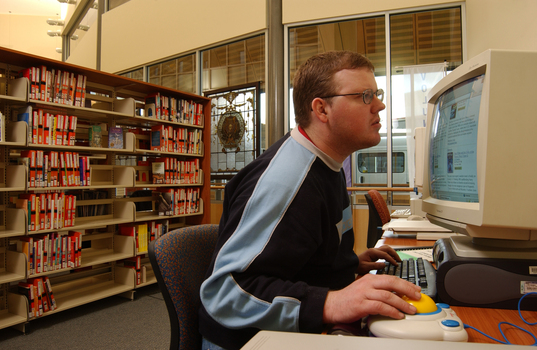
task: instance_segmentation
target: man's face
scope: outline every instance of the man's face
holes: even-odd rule
[[[352,95],[350,96],[344,96],[332,97],[329,116],[329,124],[331,136],[333,141],[338,143],[338,148],[345,153],[351,154],[352,152],[377,145],[380,141],[379,131],[381,127],[380,121],[379,112],[385,109],[385,105],[375,96],[370,104],[365,104],[362,95],[357,96]],[[336,94],[361,93],[369,88],[376,92],[378,88],[373,74],[370,70],[363,68],[350,70],[342,70],[335,74],[333,79],[336,87]]]

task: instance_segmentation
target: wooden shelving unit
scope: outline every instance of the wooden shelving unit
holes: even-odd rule
[[[146,254],[137,253],[136,238],[119,234],[119,225],[131,223],[135,224],[165,221],[169,230],[183,226],[210,223],[210,129],[210,99],[187,93],[16,51],[0,47],[0,111],[4,117],[4,140],[0,141],[0,329],[13,326],[24,331],[24,325],[30,321],[28,299],[17,291],[18,283],[34,277],[49,277],[57,304],[57,309],[44,313],[42,317],[114,295],[133,296],[136,289],[157,282]],[[120,126],[125,129],[123,149],[107,148],[107,133],[103,133],[102,147],[90,147],[83,142],[68,146],[34,144],[28,138],[28,123],[15,120],[16,113],[27,106],[56,114],[74,115],[83,125]],[[59,229],[29,230],[26,210],[16,207],[14,200],[23,193],[41,193],[50,191],[77,194],[87,191],[105,191],[106,198],[89,199],[83,198],[76,199],[76,208],[101,206],[104,210],[98,215],[81,217],[76,213],[74,225]],[[29,187],[28,182],[28,171],[25,165],[19,164],[20,153],[27,150],[76,152],[89,158],[91,186]],[[30,273],[27,256],[15,248],[22,237],[41,237],[47,234],[67,235],[71,231],[82,232],[81,265],[38,273]],[[83,108],[32,99],[30,81],[18,74],[25,68],[44,66],[49,69],[65,71],[86,76],[86,103]],[[186,160],[199,159],[201,179],[197,184],[152,184],[151,179],[136,179],[137,171],[149,172],[151,167],[134,165],[118,165],[117,157],[128,157],[133,161],[164,157]],[[147,143],[148,137],[139,130],[147,131],[159,124],[191,130],[202,130],[201,154],[190,154],[153,151],[140,146],[140,142]],[[162,95],[203,105],[202,126],[157,119],[142,116],[146,96],[157,92]],[[137,191],[148,193],[166,188],[179,189],[186,187],[200,189],[199,211],[192,214],[161,216],[155,206],[155,195],[149,194],[144,197],[126,196],[122,194]],[[131,259],[138,256],[145,269],[145,282],[138,285],[136,271],[121,264],[124,259]],[[76,130],[76,139],[87,140],[87,129]],[[136,210],[139,202],[151,203],[151,209]]]

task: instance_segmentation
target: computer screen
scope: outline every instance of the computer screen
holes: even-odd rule
[[[537,246],[537,183],[537,67],[537,52],[501,50],[488,50],[464,63],[440,81],[429,93],[423,180],[422,208],[431,222],[481,240],[497,240],[515,242],[524,247]]]
[[[434,105],[433,114],[433,123],[429,143],[431,149],[429,153],[430,178],[429,185],[431,197],[439,199],[460,202],[469,202],[478,203],[477,164],[477,137],[481,96],[483,87],[484,73],[451,87],[439,96]]]

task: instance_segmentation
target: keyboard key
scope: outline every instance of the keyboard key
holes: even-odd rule
[[[400,263],[401,269],[401,273],[400,277],[406,280],[408,280],[408,268],[409,262],[408,260],[404,260]]]
[[[386,261],[384,268],[376,271],[376,274],[386,274],[396,276],[406,280],[419,286],[422,288],[422,292],[432,298],[436,298],[436,271],[429,261],[425,260],[422,257],[417,259],[404,259],[395,266]]]

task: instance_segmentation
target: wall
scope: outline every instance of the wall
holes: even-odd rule
[[[48,17],[44,16],[28,16],[8,14],[0,14],[0,46],[7,48],[61,61],[61,54],[54,51],[57,47],[61,48],[62,44],[61,37],[51,37],[47,35],[47,30],[55,30],[62,29],[62,27],[52,26],[46,23]]]
[[[89,68],[96,69],[97,65],[97,56],[96,52],[97,38],[97,25],[92,25],[86,33],[82,32],[83,36],[82,36],[75,42],[71,41],[71,53],[67,60],[68,63],[76,64],[85,67]]]
[[[123,5],[104,14],[102,20],[102,41],[101,70],[109,72],[115,72],[142,65],[156,60],[186,52],[226,40],[266,29],[266,5],[265,0],[231,0],[221,1],[207,0],[187,1],[165,0],[132,0]]]
[[[537,29],[537,22],[534,15],[537,14],[537,1],[533,0],[513,0],[509,1],[499,0],[466,0],[467,22],[467,46],[468,52],[467,59],[471,58],[488,49],[504,49],[527,50],[537,51],[537,41],[536,37]]]

